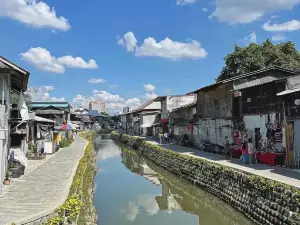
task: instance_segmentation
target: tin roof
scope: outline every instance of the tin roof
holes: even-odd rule
[[[0,57],[0,73],[10,73],[11,75],[11,85],[13,89],[20,91],[26,91],[27,89],[28,81],[30,73],[27,71],[18,66],[7,59],[1,56]]]
[[[47,107],[51,106],[59,108],[69,108],[70,106],[71,105],[67,102],[32,102],[31,105],[32,108],[40,108]]]
[[[234,85],[234,90],[240,90],[256,86],[268,83],[279,80],[283,79],[281,78],[269,76],[265,76],[267,77],[264,77],[252,80],[253,81],[247,81],[240,84]]]
[[[258,70],[255,71],[230,78],[219,81],[214,84],[207,86],[201,88],[195,91],[189,93],[197,93],[201,91],[205,91],[210,90],[216,88],[221,84],[223,84],[238,80],[254,76],[265,72],[272,71],[279,71],[287,73],[291,75],[295,75],[300,73],[299,71],[295,71],[279,67],[275,66],[271,66],[273,67],[269,67]],[[266,83],[268,83],[274,81],[271,77],[265,78],[267,79],[257,79],[260,81],[247,82],[247,84],[246,84],[239,89],[241,89],[254,86],[259,85]]]
[[[276,96],[280,96],[289,94],[294,93],[300,91],[300,87],[298,88],[293,89],[289,90],[286,90],[276,94],[278,95]]]

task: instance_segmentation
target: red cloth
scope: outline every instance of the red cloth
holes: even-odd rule
[[[240,149],[238,148],[231,148],[231,156],[234,158],[238,158],[238,160],[241,156],[241,154],[242,154]]]
[[[268,165],[273,166],[277,165],[276,164],[276,158],[280,157],[280,162],[282,165],[284,164],[285,156],[283,153],[276,153],[260,152],[256,152],[256,159],[257,159],[259,163]],[[278,161],[279,163],[279,160]]]

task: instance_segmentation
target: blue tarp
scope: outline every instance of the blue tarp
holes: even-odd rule
[[[86,115],[89,116],[96,117],[100,117],[100,115],[98,111],[96,110],[89,110],[88,114]]]

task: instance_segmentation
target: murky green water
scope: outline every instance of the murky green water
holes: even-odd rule
[[[99,221],[99,225],[168,225],[248,225],[253,224],[241,214],[222,201],[210,194],[192,185],[186,181],[164,170],[138,155],[132,150],[119,146],[111,140],[99,137],[95,140],[95,144],[97,151],[97,156],[98,172],[95,178],[96,191],[94,200],[98,213]]]

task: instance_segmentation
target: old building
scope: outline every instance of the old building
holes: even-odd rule
[[[300,75],[288,78],[286,84],[285,90],[281,92],[277,93],[277,96],[281,97],[284,102],[283,108],[285,117],[286,119],[284,124],[285,126],[285,130],[284,134],[285,144],[287,156],[287,160],[286,161],[288,166],[294,166],[300,169],[300,139],[297,137],[300,137]]]
[[[31,104],[31,110],[38,116],[48,119],[56,121],[57,125],[62,125],[62,124],[70,122],[71,108],[70,104],[67,102],[34,102],[32,103]]]
[[[229,137],[230,142],[239,145],[243,142],[251,138],[256,148],[265,152],[275,152],[278,156],[284,152],[285,144],[283,135],[285,132],[284,121],[285,117],[283,100],[276,94],[285,90],[288,79],[297,75],[296,72],[276,67],[271,67],[229,79],[223,80],[210,86],[202,88],[193,93],[197,93],[197,111],[199,124],[195,130],[197,130],[197,143],[206,142],[217,145],[223,145],[225,136]]]
[[[169,118],[169,124],[172,129],[173,129],[174,133],[175,139],[179,139],[185,134],[187,134],[192,136],[194,127],[197,123],[196,104],[196,100],[195,102],[181,106],[172,110],[170,113]]]
[[[161,103],[153,99],[146,102],[137,108],[135,111],[134,117],[133,117],[135,122],[134,123],[135,131],[137,128],[137,123],[139,126],[139,132],[141,135],[148,136],[152,136],[153,134],[153,127],[155,124],[156,119],[161,111]]]
[[[160,122],[162,127],[162,131],[165,132],[169,132],[169,118],[171,111],[173,111],[175,109],[184,105],[193,103],[196,101],[197,97],[195,94],[190,94],[186,95],[182,95],[166,96],[161,96],[157,97],[154,101],[156,102],[160,102],[161,103],[161,107]]]
[[[10,137],[11,130],[15,128],[18,123],[12,124],[12,116],[11,112],[13,103],[13,96],[17,97],[16,108],[18,108],[19,115],[24,121],[29,119],[28,112],[25,101],[23,93],[27,90],[27,86],[30,73],[11,62],[3,57],[0,56],[0,192],[1,194],[3,182],[8,164],[8,158],[10,147],[11,138]]]

